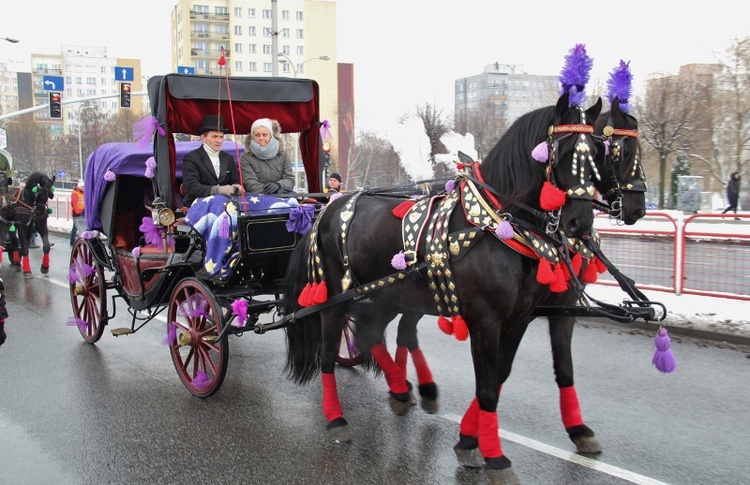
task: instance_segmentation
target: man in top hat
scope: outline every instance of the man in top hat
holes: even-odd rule
[[[203,117],[202,125],[198,132],[203,146],[186,154],[183,160],[183,186],[185,191],[184,204],[189,207],[196,198],[217,194],[229,196],[242,192],[238,170],[234,158],[229,154],[221,150],[224,139],[224,134],[229,131],[224,127],[222,117],[217,115],[208,115]]]

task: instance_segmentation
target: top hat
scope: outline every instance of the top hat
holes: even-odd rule
[[[201,135],[209,131],[220,131],[228,134],[229,130],[223,126],[223,118],[219,115],[205,115],[202,120],[202,124],[198,131],[198,135]]]

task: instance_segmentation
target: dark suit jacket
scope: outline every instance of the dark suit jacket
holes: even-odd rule
[[[184,156],[182,169],[183,177],[183,186],[185,190],[184,205],[189,207],[196,198],[210,196],[212,187],[219,185],[239,184],[240,180],[236,162],[231,155],[223,151],[219,151],[220,169],[219,177],[215,176],[213,165],[205,149],[202,146]]]

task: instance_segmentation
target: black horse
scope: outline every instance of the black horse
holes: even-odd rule
[[[593,122],[601,112],[601,100],[586,111],[569,103],[569,93],[564,93],[556,104],[524,115],[513,124],[481,164],[482,177],[470,185],[502,205],[490,210],[503,221],[473,223],[469,221],[475,211],[481,216],[482,210],[477,192],[468,193],[464,182],[448,196],[462,199],[458,211],[435,208],[437,217],[428,230],[428,241],[419,240],[410,268],[395,274],[390,264],[393,256],[405,249],[401,223],[410,224],[410,216],[394,217],[403,203],[399,197],[365,193],[348,194],[330,203],[318,219],[308,239],[294,250],[285,281],[285,313],[297,315],[287,329],[288,350],[287,367],[291,378],[303,384],[322,371],[325,415],[331,440],[347,443],[351,437],[337,397],[334,372],[339,340],[347,312],[357,312],[357,303],[345,297],[349,292],[367,293],[372,306],[388,313],[439,314],[459,331],[470,334],[477,390],[476,395],[480,434],[473,437],[483,456],[488,473],[508,478],[515,476],[500,447],[497,419],[498,385],[506,380],[514,353],[535,308],[549,296],[551,282],[541,283],[542,268],[550,269],[549,262],[526,248],[525,254],[493,237],[504,222],[512,221],[517,234],[538,235],[537,246],[552,246],[549,234],[559,234],[559,229],[572,238],[587,235],[593,223],[592,196],[593,160],[604,147],[593,137]],[[381,343],[370,348],[391,389],[391,404],[397,413],[409,406],[409,392],[404,375]],[[383,330],[361,311],[356,326],[358,340],[377,342]],[[317,311],[304,316],[300,301],[308,288],[323,289],[324,298],[314,297],[315,302],[331,300]],[[544,165],[531,156],[540,143],[546,143],[550,161]],[[453,253],[454,238],[471,240],[465,252]],[[544,200],[551,187],[563,195],[556,205]],[[432,288],[436,281],[450,288],[439,295]],[[451,256],[442,250],[450,240]],[[494,233],[485,230],[496,225]]]
[[[35,232],[41,236],[43,243],[43,258],[41,266],[41,272],[46,275],[49,271],[49,257],[50,247],[48,227],[48,218],[49,214],[47,204],[50,199],[54,198],[54,179],[40,172],[33,172],[28,177],[22,188],[15,187],[9,188],[5,198],[6,204],[0,208],[0,220],[7,229],[3,229],[3,232],[7,231],[9,238],[9,245],[8,250],[12,261],[20,261],[20,267],[28,278],[32,276],[28,254],[31,237]]]

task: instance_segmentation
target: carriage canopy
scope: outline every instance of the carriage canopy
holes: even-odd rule
[[[173,206],[172,196],[173,182],[176,175],[176,153],[173,133],[196,135],[205,115],[220,115],[233,135],[247,135],[254,120],[261,118],[277,119],[284,133],[300,133],[300,152],[307,177],[308,187],[311,192],[321,191],[321,176],[319,163],[320,145],[319,87],[315,80],[290,78],[259,78],[168,74],[149,79],[148,90],[152,113],[163,130],[155,134],[155,156],[157,163],[157,184],[158,194],[169,206]]]

